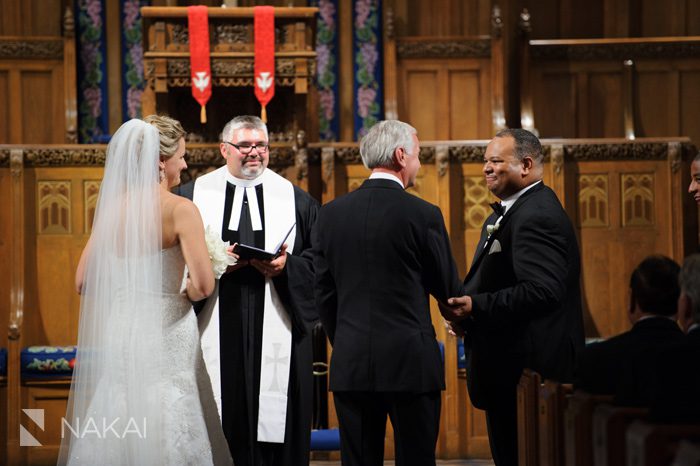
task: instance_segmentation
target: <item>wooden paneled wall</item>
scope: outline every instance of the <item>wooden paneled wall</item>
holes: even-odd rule
[[[525,53],[531,58],[524,64],[523,73],[527,77],[522,92],[523,102],[532,101],[532,108],[525,102],[522,107],[523,117],[531,111],[535,127],[542,137],[584,138],[589,137],[659,137],[675,135],[685,135],[696,141],[700,140],[700,127],[696,123],[700,118],[700,57],[700,37],[688,38],[663,38],[644,40],[622,39],[612,40],[530,41]]]
[[[3,0],[0,18],[0,103],[0,144],[43,143],[77,142],[76,57],[72,2],[57,0],[32,0],[24,2]]]

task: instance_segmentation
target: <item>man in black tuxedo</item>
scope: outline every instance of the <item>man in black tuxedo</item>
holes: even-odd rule
[[[371,175],[358,189],[323,206],[319,213],[313,239],[316,301],[323,326],[333,346],[330,368],[330,389],[333,393],[340,427],[342,465],[382,466],[386,419],[388,414],[394,428],[396,465],[434,465],[441,404],[440,391],[445,388],[443,365],[430,314],[429,293],[443,302],[460,289],[460,283],[440,209],[404,191],[414,184],[420,166],[419,155],[420,148],[415,129],[405,123],[395,120],[380,122],[371,128],[359,145],[364,165],[373,171]]]
[[[683,423],[700,424],[700,276],[700,254],[695,254],[685,259],[680,275],[680,296],[678,300],[678,309],[679,323],[687,335],[683,342],[672,346],[661,352],[657,362],[655,392],[650,408],[650,419],[657,422],[670,423]]]
[[[471,401],[475,407],[485,410],[492,454],[497,466],[517,465],[517,437],[516,386],[524,368],[534,369],[545,378],[566,382],[571,382],[576,358],[584,343],[581,305],[579,248],[572,225],[554,192],[542,183],[543,155],[539,140],[530,132],[520,129],[507,129],[499,132],[486,149],[483,169],[487,188],[503,202],[493,206],[496,211],[486,219],[471,267],[465,279],[461,297],[452,298],[443,310],[455,331],[463,333],[467,368],[467,384]]]
[[[681,342],[684,336],[676,322],[677,306],[680,290],[678,282],[680,267],[671,259],[663,256],[653,255],[643,260],[632,273],[630,283],[629,319],[633,325],[630,330],[605,341],[587,346],[580,357],[575,376],[574,388],[597,394],[613,395],[616,404],[628,406],[648,406],[653,394],[653,380],[655,375],[656,359],[660,351],[672,344]]]

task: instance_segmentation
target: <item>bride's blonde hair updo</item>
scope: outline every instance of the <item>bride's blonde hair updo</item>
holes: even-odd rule
[[[185,137],[186,133],[179,121],[163,115],[149,115],[142,120],[147,123],[153,125],[158,130],[160,139],[160,144],[159,148],[160,156],[167,159],[173,156],[177,150],[180,139]]]

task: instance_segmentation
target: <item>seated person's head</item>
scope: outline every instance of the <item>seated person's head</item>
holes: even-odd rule
[[[696,324],[700,324],[700,254],[694,254],[685,259],[679,279],[681,290],[680,297],[678,301],[679,321],[683,330],[687,332],[691,325]]]
[[[630,320],[634,323],[644,316],[652,315],[676,317],[678,300],[680,293],[680,288],[678,280],[680,269],[679,265],[670,258],[659,255],[654,255],[646,258],[638,265],[632,273],[630,281]]]

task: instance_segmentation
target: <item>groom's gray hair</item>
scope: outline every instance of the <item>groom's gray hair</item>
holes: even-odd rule
[[[225,126],[222,132],[222,141],[231,141],[236,131],[241,129],[258,130],[264,133],[266,141],[269,141],[267,125],[258,117],[251,115],[241,115],[243,116],[238,116],[229,121]]]
[[[392,168],[394,163],[393,158],[396,148],[402,148],[409,154],[413,152],[413,140],[412,136],[417,133],[416,129],[410,125],[398,120],[383,120],[371,127],[360,143],[360,154],[364,164],[368,169],[381,168]]]

